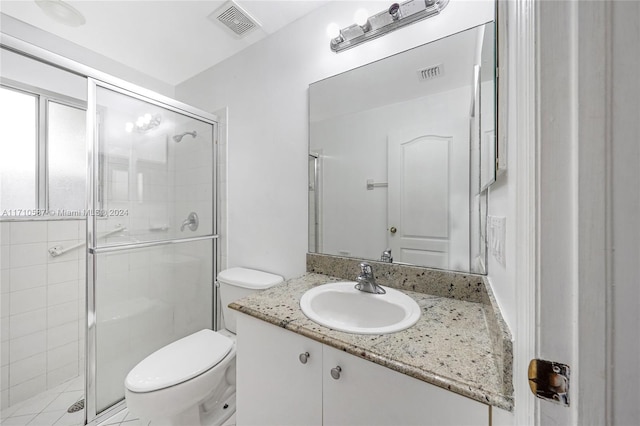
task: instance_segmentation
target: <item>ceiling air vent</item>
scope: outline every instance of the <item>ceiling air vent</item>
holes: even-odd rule
[[[444,72],[443,64],[439,64],[421,69],[417,71],[420,81],[424,81],[431,80],[443,76]]]
[[[223,27],[230,31],[233,36],[237,38],[240,38],[245,36],[260,26],[256,20],[254,19],[245,11],[242,8],[232,1],[228,1],[207,17],[214,22],[221,23]]]

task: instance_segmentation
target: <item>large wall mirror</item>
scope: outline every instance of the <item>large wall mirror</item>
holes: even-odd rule
[[[394,262],[465,272],[486,273],[486,245],[483,231],[486,227],[486,189],[495,180],[496,146],[495,24],[490,22],[323,80],[310,85],[309,224],[309,252],[377,260],[389,248]]]

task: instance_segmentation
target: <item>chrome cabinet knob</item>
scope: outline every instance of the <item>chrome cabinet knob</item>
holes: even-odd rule
[[[299,355],[299,359],[302,364],[306,364],[310,356],[309,352],[304,352]]]
[[[392,227],[388,230],[393,234],[395,234],[397,232],[397,228],[396,227]]]
[[[332,378],[336,380],[337,380],[340,378],[341,372],[342,370],[340,366],[335,366],[337,367],[332,368],[330,372]]]

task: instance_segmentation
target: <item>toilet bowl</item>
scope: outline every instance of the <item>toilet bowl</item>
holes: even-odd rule
[[[125,380],[125,395],[127,407],[132,414],[146,420],[150,420],[154,426],[177,426],[222,425],[235,411],[235,317],[226,307],[231,302],[252,293],[266,289],[283,281],[282,277],[264,272],[241,268],[233,268],[221,272],[218,277],[226,329],[216,332],[206,329],[187,336],[164,347],[150,355],[139,363],[130,371]]]

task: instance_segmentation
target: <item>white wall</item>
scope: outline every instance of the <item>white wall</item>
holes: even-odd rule
[[[516,290],[515,267],[515,216],[516,212],[515,199],[515,181],[509,177],[514,173],[516,147],[509,146],[507,165],[507,171],[498,176],[496,181],[489,189],[488,215],[506,218],[505,244],[504,249],[505,265],[501,264],[492,254],[490,250],[487,251],[487,265],[488,277],[504,318],[511,330],[515,332],[516,316]]]
[[[334,2],[304,17],[220,64],[176,87],[176,98],[210,112],[225,106],[229,108],[228,149],[228,219],[229,250],[228,266],[246,266],[273,272],[289,277],[300,275],[305,271],[305,254],[307,250],[308,84],[321,79],[491,20],[494,16],[493,2],[452,0],[441,14],[339,54],[330,51],[326,30],[329,23],[336,22],[341,28],[351,24],[356,10],[364,6],[373,14],[388,6],[384,2]]]

